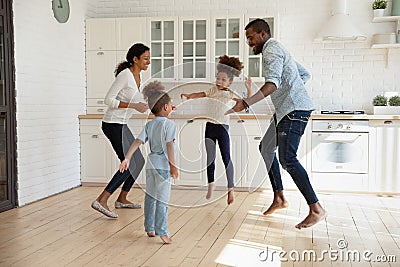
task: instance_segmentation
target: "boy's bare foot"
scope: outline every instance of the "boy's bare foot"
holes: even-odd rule
[[[229,205],[233,203],[234,201],[234,197],[235,199],[234,194],[234,192],[233,188],[230,188],[228,191],[227,204]]]
[[[148,237],[155,237],[155,232],[153,231],[149,232],[147,232]]]
[[[167,236],[169,235],[163,235],[165,236],[160,236],[161,240],[165,243],[163,244],[171,244],[172,243],[172,239]]]
[[[214,186],[215,186],[213,182],[212,183],[208,183],[208,191],[206,197],[206,199],[210,199],[212,196],[212,194],[214,190]]]
[[[310,205],[310,210],[308,216],[301,222],[295,226],[298,229],[307,228],[312,226],[319,222],[327,217],[327,213],[322,207],[319,202],[315,203]]]
[[[274,198],[272,203],[268,209],[262,214],[267,215],[274,213],[277,210],[286,208],[288,207],[288,203],[284,197],[284,196],[282,191],[275,191],[274,194]]]

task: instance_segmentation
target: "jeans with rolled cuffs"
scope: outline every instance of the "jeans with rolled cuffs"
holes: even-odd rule
[[[120,161],[124,161],[126,153],[135,139],[133,135],[130,130],[126,124],[110,123],[102,122],[102,129],[105,135],[109,140]],[[129,192],[140,173],[143,168],[145,161],[140,149],[137,149],[133,155],[130,162],[129,169],[121,173],[118,169],[106,187],[105,190],[111,194],[123,183],[122,190],[128,192]]]
[[[171,186],[171,178],[169,170],[151,169],[146,169],[146,192],[144,204],[144,226],[146,232],[150,232],[154,231],[157,236],[163,236],[168,234],[168,225],[167,221],[168,215],[168,203],[170,198]]]
[[[309,176],[297,158],[297,152],[301,138],[304,132],[311,114],[311,111],[305,111],[295,110],[284,116],[284,118],[276,125],[276,116],[274,116],[269,127],[260,144],[259,149],[267,168],[272,187],[274,191],[282,191],[283,187],[282,182],[279,164],[280,163],[282,166],[291,176],[296,185],[306,200],[308,205],[318,202],[318,199],[309,180]],[[278,147],[279,163],[276,153]]]

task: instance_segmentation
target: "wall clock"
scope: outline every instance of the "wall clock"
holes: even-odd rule
[[[52,0],[52,8],[54,16],[58,22],[63,23],[67,22],[69,18],[70,12],[69,0]]]

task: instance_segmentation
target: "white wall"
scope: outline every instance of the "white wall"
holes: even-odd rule
[[[20,206],[71,188],[80,185],[80,167],[79,163],[80,151],[78,114],[85,114],[86,83],[85,79],[84,26],[85,13],[88,8],[85,0],[70,0],[71,12],[69,21],[64,24],[58,23],[53,16],[51,6],[51,1],[35,0],[13,0],[13,12],[16,79],[17,155],[18,202]]]
[[[96,8],[91,17],[123,17],[146,16],[188,16],[222,14],[239,14],[244,13],[265,15],[279,15],[278,27],[280,40],[293,55],[300,62],[310,70],[313,76],[312,80],[307,84],[317,109],[362,109],[372,113],[372,98],[383,91],[400,91],[400,78],[399,74],[400,64],[400,49],[390,49],[387,61],[387,49],[370,49],[371,35],[375,33],[395,32],[395,23],[372,23],[371,0],[348,1],[348,10],[356,25],[370,38],[365,42],[314,43],[314,38],[330,14],[332,0],[306,0],[302,1],[282,0],[257,0],[253,1],[233,0],[176,0],[172,1],[164,0],[151,1],[147,0],[102,0],[96,2]]]

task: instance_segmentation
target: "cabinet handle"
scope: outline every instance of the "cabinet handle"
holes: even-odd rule
[[[92,135],[92,138],[98,138],[98,135]]]
[[[256,137],[254,137],[254,140],[261,140],[263,138],[259,136]]]
[[[97,55],[104,55],[104,52],[98,52]]]
[[[393,124],[393,122],[389,120],[388,121],[384,121],[384,124],[387,125]]]
[[[242,119],[241,119],[236,122],[238,123],[242,123],[246,122]]]
[[[195,121],[192,119],[188,120],[187,119],[187,123],[193,123]]]
[[[104,112],[104,109],[97,109],[98,112]]]
[[[104,100],[99,100],[98,99],[97,104],[104,104]]]

